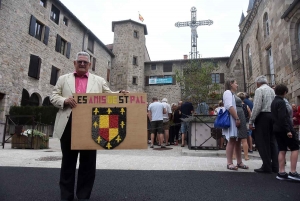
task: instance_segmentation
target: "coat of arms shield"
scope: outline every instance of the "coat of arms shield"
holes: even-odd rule
[[[127,111],[125,107],[95,107],[93,108],[92,109],[92,137],[95,142],[105,149],[113,149],[123,142],[126,136],[126,119]]]

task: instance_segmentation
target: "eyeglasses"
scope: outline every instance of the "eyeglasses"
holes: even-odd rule
[[[86,65],[90,62],[86,61],[79,61],[77,60],[78,65],[79,64],[83,64],[82,63],[85,65]]]

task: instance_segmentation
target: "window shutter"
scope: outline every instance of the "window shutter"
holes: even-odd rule
[[[172,75],[172,85],[176,85],[176,75]]]
[[[45,30],[44,39],[43,43],[46,45],[48,45],[49,34],[50,28],[46,26],[45,25]]]
[[[50,83],[50,84],[55,86],[57,81],[57,71],[58,71],[56,67],[52,66],[51,74]]]
[[[35,55],[31,55],[30,58],[30,62],[29,67],[28,76],[35,78],[37,78],[38,80],[39,72],[40,59],[39,57]]]
[[[41,63],[41,59],[42,58],[38,57],[38,63],[37,70],[36,74],[37,72],[37,77],[35,78],[39,79],[40,77],[40,73]]]
[[[107,69],[107,80],[109,83],[110,77],[110,69]]]
[[[70,56],[71,43],[67,42],[67,47],[66,56],[69,60]]]
[[[93,58],[92,67],[92,71],[95,71],[96,59],[97,58]]]
[[[149,76],[146,76],[145,79],[145,86],[149,86]]]
[[[23,88],[22,93],[21,106],[27,106],[29,103],[29,94],[27,90]]]
[[[220,73],[220,83],[224,83],[224,73]]]
[[[58,33],[57,35],[56,44],[55,50],[58,52],[60,52],[61,46],[61,37]]]
[[[30,25],[29,30],[29,34],[34,37],[35,36],[35,32],[36,18],[32,15],[31,14]]]

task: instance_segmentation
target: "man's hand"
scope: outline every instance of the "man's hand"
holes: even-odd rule
[[[288,138],[292,138],[292,133],[290,132],[287,133]]]
[[[120,90],[119,93],[129,93],[129,91],[124,90]]]
[[[251,130],[255,130],[255,126],[254,128],[253,124],[249,124],[249,129]]]
[[[65,98],[64,105],[68,105],[72,108],[74,108],[78,105],[77,104],[74,98],[72,97],[70,97],[66,99]]]

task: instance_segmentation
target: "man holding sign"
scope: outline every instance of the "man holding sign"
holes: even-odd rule
[[[56,117],[54,129],[54,134],[60,139],[62,154],[62,160],[60,178],[60,182],[59,182],[61,194],[61,200],[74,200],[74,194],[75,176],[78,153],[80,153],[79,166],[77,184],[76,195],[79,200],[88,200],[90,197],[94,182],[96,169],[96,150],[71,150],[71,134],[72,112],[72,108],[76,108],[77,102],[73,97],[73,93],[118,93],[118,92],[112,92],[109,88],[106,82],[102,77],[89,73],[88,71],[91,65],[90,60],[90,55],[85,52],[78,52],[74,62],[75,72],[60,76],[57,82],[50,99],[51,102],[54,106],[59,108],[59,110]],[[119,93],[128,93],[128,91],[122,90]]]

